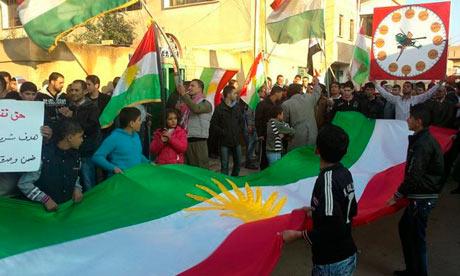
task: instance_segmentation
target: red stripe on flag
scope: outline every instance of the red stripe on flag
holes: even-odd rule
[[[240,96],[246,96],[247,94],[248,86],[249,86],[256,75],[258,66],[261,61],[262,61],[263,54],[261,53],[260,52],[254,61],[250,69],[247,79],[246,79],[241,91]]]
[[[232,70],[227,70],[224,74],[217,87],[214,99],[214,106],[218,106],[221,102],[222,98],[221,90],[222,91],[228,83],[238,71]]]
[[[17,4],[18,6],[22,4],[25,0],[17,0]]]
[[[153,28],[153,24],[147,31],[144,36],[141,42],[134,53],[129,62],[128,67],[133,65],[139,62],[147,53],[154,52],[156,51],[154,27]]]
[[[272,9],[276,11],[277,10],[279,9],[284,2],[285,1],[290,1],[288,0],[274,0],[274,2],[270,5]]]
[[[282,238],[278,233],[287,229],[301,230],[305,224],[305,211],[296,210],[288,215],[278,216],[273,218],[254,222],[241,225],[231,233],[221,245],[209,257],[199,264],[192,268],[180,274],[185,276],[196,275],[218,275],[223,276],[227,275],[231,276],[246,275],[270,275],[280,257],[283,244]]]
[[[236,275],[240,276],[265,275],[270,275],[281,255],[283,243],[279,233],[285,230],[294,230],[311,229],[312,221],[305,217],[305,211],[295,210],[290,214],[279,216],[269,219],[244,224],[235,229],[211,255],[200,263],[179,275]],[[387,202],[397,190],[403,179],[405,163],[390,168],[374,176],[367,185],[358,203],[358,215],[353,221],[354,226],[366,224],[386,215],[394,213],[406,206],[407,201],[400,201],[397,205],[387,206]],[[430,131],[445,152],[452,146],[451,136],[455,134],[455,130],[431,127]]]
[[[407,201],[402,201],[395,205],[391,206],[387,206],[386,203],[394,194],[398,189],[404,178],[405,163],[403,163],[388,169],[374,176],[368,183],[358,204],[358,215],[354,220],[354,225],[360,225],[368,223],[383,216],[394,213],[407,205]],[[440,145],[442,150],[444,153],[448,151],[452,145],[452,137],[456,132],[455,130],[436,127],[430,127],[430,132]]]

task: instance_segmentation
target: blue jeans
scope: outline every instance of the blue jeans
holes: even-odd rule
[[[412,275],[422,276],[427,275],[427,261],[426,238],[426,230],[428,217],[435,205],[437,200],[435,199],[421,199],[419,200],[411,200],[409,206],[405,209],[404,213],[399,222],[399,233],[402,246],[407,271]]]
[[[80,172],[81,178],[81,183],[84,190],[84,191],[88,191],[89,190],[96,185],[96,168],[90,157],[82,157],[81,160],[81,168]]]
[[[355,254],[342,261],[330,264],[324,265],[313,265],[312,276],[351,276],[356,268],[357,260],[357,255]]]
[[[249,164],[253,158],[257,141],[257,135],[255,130],[254,129],[252,134],[249,134],[246,128],[244,130],[244,139],[246,146],[246,164]]]
[[[228,175],[229,173],[229,155],[231,152],[233,159],[233,163],[232,176],[238,176],[240,171],[242,153],[241,152],[241,147],[239,144],[238,146],[232,147],[221,146],[221,173]]]
[[[276,162],[281,159],[282,155],[281,152],[267,151],[266,153],[269,165],[273,165]]]

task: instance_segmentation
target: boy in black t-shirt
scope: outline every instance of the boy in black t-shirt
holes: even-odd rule
[[[307,243],[311,244],[313,256],[313,268],[312,275],[352,275],[356,267],[356,254],[357,250],[351,234],[352,220],[357,214],[357,203],[355,198],[353,181],[351,173],[339,162],[347,152],[349,141],[348,135],[339,127],[330,125],[323,128],[319,133],[317,140],[317,152],[321,157],[320,165],[321,171],[316,181],[311,199],[311,207],[304,208],[313,219],[313,229],[309,231],[300,231],[288,230],[283,232],[283,241],[289,242],[303,237]]]

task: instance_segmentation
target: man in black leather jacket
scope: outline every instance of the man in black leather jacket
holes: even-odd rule
[[[409,144],[406,164],[404,181],[400,186],[393,199],[388,203],[393,204],[397,200],[404,198],[409,199],[409,205],[405,210],[403,215],[399,223],[399,233],[403,250],[406,267],[405,271],[395,271],[394,275],[427,275],[427,254],[425,237],[428,217],[435,205],[443,184],[442,180],[444,172],[444,159],[439,145],[429,132],[428,127],[430,120],[430,114],[424,105],[417,105],[412,107],[410,112],[410,116],[407,121],[410,130],[414,131],[413,135],[409,136]]]

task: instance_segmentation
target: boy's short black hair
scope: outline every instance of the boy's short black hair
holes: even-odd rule
[[[232,85],[228,85],[225,87],[224,88],[222,93],[223,95],[224,100],[231,92],[235,90],[235,87]]]
[[[412,106],[410,110],[410,116],[417,120],[420,119],[422,122],[423,127],[425,128],[429,126],[431,122],[431,115],[429,111],[430,110],[427,110],[426,106],[422,104],[418,104],[413,106]]]
[[[64,140],[67,136],[72,135],[73,135],[84,132],[84,131],[81,125],[76,120],[72,119],[64,119],[59,122],[59,123],[54,130],[54,134],[53,135],[56,141],[58,142]]]
[[[177,118],[178,123],[181,119],[181,114],[179,110],[175,108],[169,108],[167,109],[166,110],[166,119],[168,118],[169,114],[175,114]]]
[[[100,85],[100,78],[96,75],[89,75],[86,77],[86,81],[89,81],[95,85],[98,84]]]
[[[11,81],[11,74],[8,72],[4,71],[0,71],[0,77],[2,78],[6,78],[4,77],[9,78],[7,79]]]
[[[395,84],[394,86],[393,84],[393,88],[401,89],[401,86],[399,84]]]
[[[200,87],[203,92],[204,88],[204,82],[199,79],[194,79],[190,82],[197,82],[199,87]]]
[[[283,110],[281,106],[282,105],[277,105],[273,106],[270,110],[270,118],[277,118],[277,116],[283,112]]]
[[[21,85],[20,89],[20,93],[22,93],[28,91],[35,92],[35,94],[38,90],[37,87],[34,83],[30,82],[25,82]]]
[[[409,81],[405,81],[403,84],[403,85],[408,84],[410,84],[412,90],[414,88],[414,84],[413,83]]]
[[[3,77],[0,77],[0,91],[2,91],[2,92],[6,90],[6,86],[7,86],[6,82]]]
[[[284,90],[283,88],[278,86],[275,86],[271,89],[270,94],[270,95],[274,95],[274,94],[279,92],[283,92]]]
[[[134,107],[125,107],[120,111],[119,118],[120,127],[123,128],[124,128],[128,127],[130,122],[136,121],[141,115],[141,111],[138,108]]]
[[[333,87],[331,86],[333,85],[337,85],[340,89],[341,84],[339,82],[335,81],[334,81],[330,83],[329,88]]]
[[[352,90],[354,90],[354,86],[353,82],[349,81],[348,81],[344,83],[344,88],[348,88],[347,87],[351,89]]]
[[[426,90],[426,87],[424,82],[418,81],[420,82],[418,82],[415,84],[416,88],[423,88],[421,89]]]
[[[337,126],[333,125],[327,125],[320,129],[318,136],[316,144],[321,158],[325,161],[331,163],[336,163],[340,162],[343,157],[347,152],[348,147],[349,143],[349,137],[347,133],[341,128]]]
[[[59,78],[64,78],[64,76],[60,73],[56,72],[52,72],[49,76],[48,80],[49,82],[54,81],[55,81]]]
[[[370,88],[371,89],[375,89],[375,87],[374,83],[370,82],[369,82],[365,84],[365,89]]]
[[[288,86],[288,96],[289,98],[296,94],[301,94],[302,92],[302,85],[300,84],[293,83]]]
[[[299,74],[295,75],[295,78],[301,78],[303,77]]]
[[[87,89],[87,85],[85,81],[81,80],[75,80],[71,83],[74,84],[80,84],[83,91],[86,91]]]

